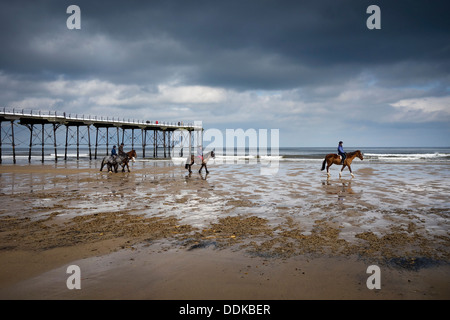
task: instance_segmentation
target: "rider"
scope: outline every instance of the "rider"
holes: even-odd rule
[[[118,152],[118,154],[121,156],[125,154],[125,152],[123,150],[124,145],[123,141],[119,147]]]
[[[111,156],[115,159],[117,155],[116,148],[116,146],[114,145],[111,151]]]
[[[338,154],[342,157],[342,164],[343,164],[346,157],[346,154],[343,149],[343,144],[342,146],[343,142],[341,141],[339,141],[338,149],[336,150],[338,150]]]

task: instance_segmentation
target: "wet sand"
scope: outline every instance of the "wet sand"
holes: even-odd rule
[[[354,165],[355,179],[350,179],[347,171],[339,180],[337,168],[332,169],[332,177],[328,180],[317,162],[280,162],[276,175],[261,175],[260,164],[210,164],[210,175],[194,173],[188,176],[184,168],[169,161],[147,161],[134,163],[131,173],[110,174],[98,171],[98,161],[0,166],[0,299],[319,299],[450,299],[449,235],[450,193],[450,169],[448,164],[409,165],[360,163]],[[80,265],[82,290],[68,290],[66,267],[72,264]],[[366,285],[368,266],[374,264],[381,268],[381,289],[369,290]]]

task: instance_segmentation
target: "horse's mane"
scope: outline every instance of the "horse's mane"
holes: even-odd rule
[[[358,150],[351,152],[347,152],[347,156],[352,156],[358,153],[360,153],[360,150]]]

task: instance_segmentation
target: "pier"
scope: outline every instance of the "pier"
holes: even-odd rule
[[[45,149],[51,148],[54,155],[54,161],[58,161],[58,151],[63,145],[64,149],[64,159],[67,160],[69,148],[76,148],[76,158],[80,159],[80,146],[88,147],[89,159],[96,159],[100,155],[108,155],[113,145],[118,146],[122,143],[134,150],[136,146],[141,147],[142,153],[139,157],[170,158],[174,153],[176,148],[179,153],[175,156],[183,156],[183,152],[187,147],[187,151],[190,155],[195,142],[201,145],[202,138],[194,139],[195,133],[201,137],[203,130],[201,122],[163,122],[155,120],[139,120],[114,117],[107,117],[76,114],[58,111],[43,111],[20,109],[13,109],[1,108],[0,113],[0,163],[2,163],[2,147],[6,146],[11,148],[13,163],[16,163],[16,149],[18,145],[28,147],[28,161],[31,161],[33,147],[40,147],[41,161],[44,163]],[[28,128],[29,133],[27,138],[18,141],[16,132],[18,128]],[[163,153],[158,155],[158,150]]]

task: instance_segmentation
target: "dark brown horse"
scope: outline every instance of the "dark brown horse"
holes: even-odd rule
[[[343,163],[342,162],[342,157],[336,154],[330,154],[326,155],[325,160],[323,161],[321,170],[324,170],[326,165],[327,173],[328,177],[330,177],[329,168],[332,164],[340,165],[341,164],[343,165],[341,170],[339,173],[340,178],[342,174],[342,172],[347,165],[348,167],[352,177],[354,177],[350,166],[354,158],[357,157],[361,159],[359,160],[363,160],[363,155],[360,150],[357,150],[357,151],[346,153],[347,157],[345,159]]]

